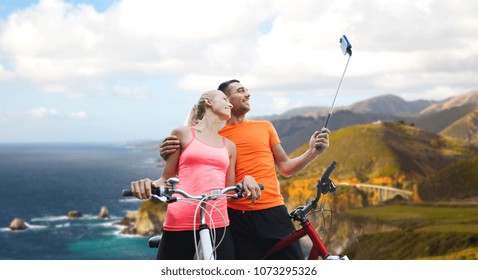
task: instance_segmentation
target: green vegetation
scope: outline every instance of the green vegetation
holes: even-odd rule
[[[445,255],[430,257],[423,258],[421,259],[434,260],[478,260],[478,247],[472,247],[474,248],[470,248],[460,251]]]
[[[410,231],[396,231],[390,232],[365,235],[360,236],[359,241],[360,246],[350,247],[353,248],[344,252],[352,259],[382,260],[386,259],[391,260],[410,260],[415,259],[434,258],[453,259],[453,256],[458,257],[457,253],[466,249],[470,249],[476,252],[478,246],[477,241],[478,237],[477,233],[440,233],[438,232],[422,233]]]
[[[470,207],[456,206],[452,207],[425,205],[395,205],[390,206],[359,208],[348,211],[347,214],[350,218],[363,224],[367,221],[378,224],[388,224],[396,226],[397,230],[389,232],[370,233],[359,236],[359,246],[351,246],[343,252],[353,259],[395,259],[399,260],[408,259],[477,259],[478,243],[478,207]]]
[[[334,182],[347,181],[351,183],[369,183],[413,190],[416,201],[430,201],[425,203],[413,204],[397,201],[389,206],[362,207],[378,203],[371,203],[380,196],[372,194],[366,194],[355,188],[342,188],[330,198],[330,202],[334,210],[340,212],[353,224],[354,230],[342,223],[335,229],[325,243],[336,245],[338,249],[347,239],[350,245],[344,252],[352,259],[428,259],[432,258],[451,259],[475,259],[478,245],[478,206],[460,206],[460,201],[467,200],[471,202],[478,198],[478,151],[477,147],[455,138],[446,137],[425,131],[409,125],[397,123],[376,123],[347,127],[331,133],[330,139],[331,145],[328,151],[312,162],[298,174],[288,179],[280,177],[282,191],[289,208],[304,202],[304,197],[313,197],[315,183],[330,162],[337,161],[337,168],[332,175]],[[293,157],[301,154],[309,147],[306,143],[289,156]],[[363,204],[365,195],[368,199],[368,204]],[[360,243],[353,242],[357,237]]]
[[[330,136],[330,147],[327,152],[320,156],[320,160],[314,161],[292,178],[297,179],[316,178],[324,171],[328,164],[334,160],[338,163],[337,168],[333,175],[339,180],[356,179],[361,182],[371,182],[377,178],[387,177],[396,182],[416,181],[432,174],[436,171],[449,165],[461,159],[467,158],[478,153],[477,148],[457,139],[446,138],[411,126],[397,123],[376,123],[348,127],[332,132]],[[307,142],[289,156],[294,157],[301,154],[309,147]],[[284,177],[280,179],[287,181]]]
[[[445,136],[455,137],[469,142],[474,144],[478,144],[478,108],[472,112],[458,120],[439,133],[442,135],[447,135]]]
[[[393,205],[389,206],[370,207],[353,209],[348,211],[347,214],[352,216],[373,218],[382,222],[420,222],[428,224],[438,223],[457,224],[467,224],[474,223],[478,225],[478,207],[446,207],[442,206],[436,207],[434,206]]]
[[[463,199],[473,197],[478,197],[478,157],[464,160],[450,165],[444,168],[432,176],[426,178],[418,184],[419,195],[423,200],[432,201],[458,199]]]

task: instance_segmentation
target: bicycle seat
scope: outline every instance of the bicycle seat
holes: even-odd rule
[[[148,244],[150,248],[158,248],[161,240],[161,236],[155,236],[151,237],[148,241]]]

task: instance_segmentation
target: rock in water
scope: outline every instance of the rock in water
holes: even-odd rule
[[[70,218],[79,218],[83,216],[84,215],[79,212],[80,211],[72,210],[74,211],[70,211],[67,213],[67,217]]]
[[[102,206],[100,211],[98,215],[98,218],[102,219],[109,218],[110,218],[109,212],[106,206]]]
[[[28,228],[28,227],[23,219],[19,218],[16,218],[10,223],[9,228],[14,231],[19,230],[23,230]]]

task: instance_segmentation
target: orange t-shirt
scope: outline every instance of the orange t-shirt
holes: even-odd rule
[[[236,174],[236,182],[241,182],[245,175],[253,176],[257,183],[264,185],[264,189],[261,194],[261,198],[252,205],[250,200],[244,199],[232,200],[228,202],[228,207],[238,210],[261,210],[285,204],[283,198],[280,192],[280,185],[275,172],[275,163],[272,151],[272,147],[281,143],[274,126],[268,121],[256,121],[252,120],[241,123],[230,125],[225,125],[219,132],[220,135],[227,138],[235,143],[237,151]]]

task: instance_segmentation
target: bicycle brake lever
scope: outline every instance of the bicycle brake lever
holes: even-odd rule
[[[175,202],[178,200],[177,197],[172,197],[168,194],[164,194],[163,197],[165,197],[166,201],[166,203],[170,203]]]
[[[330,192],[333,193],[338,189],[337,185],[332,181],[331,180],[329,185],[330,189]]]
[[[162,202],[167,202],[167,198],[163,196],[153,195],[151,196],[161,201]]]

